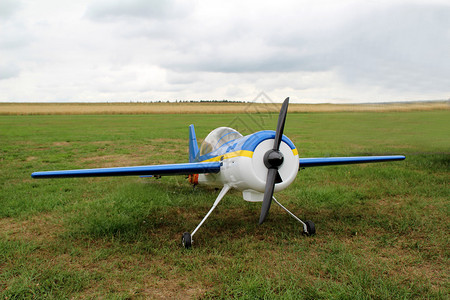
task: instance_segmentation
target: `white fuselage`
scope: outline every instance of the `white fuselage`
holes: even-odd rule
[[[253,151],[235,151],[232,153],[228,153],[222,156],[222,165],[219,173],[215,174],[199,174],[198,183],[216,186],[222,186],[226,184],[233,188],[243,192],[244,200],[249,201],[262,201],[265,188],[268,170],[264,163],[263,157],[267,151],[273,148],[274,138],[261,141]],[[299,159],[297,150],[292,148],[283,141],[280,146],[280,150],[284,157],[284,161],[278,170],[283,182],[275,184],[275,192],[281,191],[289,186],[295,180],[299,167]]]

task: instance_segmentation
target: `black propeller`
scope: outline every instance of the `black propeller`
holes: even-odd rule
[[[263,223],[269,211],[272,200],[275,184],[282,182],[281,176],[278,171],[279,167],[283,164],[284,159],[283,154],[279,150],[283,134],[284,127],[288,108],[289,101],[289,97],[285,99],[282,105],[278,119],[278,122],[274,142],[273,149],[267,151],[264,157],[264,163],[268,170],[267,178],[266,183],[263,201],[259,222],[260,226]]]

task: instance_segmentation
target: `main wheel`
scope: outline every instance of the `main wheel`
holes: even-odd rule
[[[191,234],[189,232],[185,232],[182,236],[181,243],[182,241],[182,246],[187,249],[191,248],[192,246],[192,241]]]
[[[308,232],[307,233],[305,232],[306,235],[310,236],[315,234],[316,232],[315,228],[315,224],[311,221],[310,220],[306,220],[305,222],[307,229]]]

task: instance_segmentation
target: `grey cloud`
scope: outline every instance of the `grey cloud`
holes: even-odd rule
[[[35,86],[34,92],[42,94],[44,99],[75,97],[90,99],[126,99],[130,94],[173,99],[185,97],[201,98],[244,97],[249,100],[262,90],[282,94],[289,92],[307,95],[312,99],[328,99],[336,94],[345,99],[378,98],[378,91],[389,97],[408,95],[417,100],[424,95],[444,95],[449,93],[450,61],[447,57],[450,52],[450,5],[414,4],[401,5],[388,3],[340,5],[316,5],[309,1],[297,1],[283,5],[276,4],[264,5],[244,1],[226,2],[197,2],[174,0],[165,1],[149,0],[93,0],[88,3],[73,3],[74,9],[66,9],[57,14],[51,8],[53,3],[44,1],[45,7],[34,2],[25,2],[19,13],[5,22],[0,15],[0,56],[6,61],[18,63],[0,66],[0,80],[17,77],[22,69],[27,75],[2,82],[2,87],[11,83],[11,91],[24,98],[31,94],[30,89],[16,88],[26,85]],[[18,6],[6,14],[1,6],[13,2],[0,0],[0,13],[12,17]],[[67,82],[74,82],[78,86],[68,87]],[[43,20],[48,20],[47,26],[42,25]]]
[[[254,58],[246,57],[239,58],[222,56],[221,58],[214,55],[207,55],[203,56],[196,61],[195,58],[191,61],[186,61],[172,60],[161,63],[162,67],[177,71],[183,71],[192,72],[197,71],[208,72],[231,73],[280,72],[311,71],[318,71],[326,69],[322,64],[313,65],[308,59],[308,57],[299,57],[283,55],[281,50],[267,56],[259,56],[256,53]]]
[[[188,31],[182,31],[173,37],[165,50],[167,54],[158,61],[160,66],[179,72],[210,72],[233,73],[266,72],[311,72],[336,71],[342,80],[350,85],[357,84],[380,86],[390,89],[402,91],[416,91],[444,92],[449,91],[450,63],[448,56],[450,52],[450,7],[438,5],[399,5],[370,11],[350,19],[335,28],[317,30],[315,36],[305,36],[301,29],[290,29],[289,33],[277,34],[276,30],[269,33],[257,31],[255,27],[247,27],[250,31],[247,35],[239,36],[232,27],[217,36],[207,34],[198,36],[190,35]],[[185,39],[177,39],[182,34]]]
[[[183,5],[176,5],[174,0],[161,1],[159,0],[132,0],[128,1],[120,0],[96,0],[86,9],[86,16],[90,19],[96,21],[110,21],[118,19],[127,19],[131,20],[136,18],[143,19],[161,19],[174,17],[183,11]]]
[[[20,73],[20,69],[17,65],[9,63],[5,64],[0,65],[0,80],[3,80],[12,78],[17,77]]]
[[[0,34],[0,48],[5,49],[15,49],[23,47],[29,44],[33,41],[33,37],[30,33],[29,29],[21,23],[15,22],[9,22],[3,25]]]
[[[20,1],[16,0],[4,0],[0,1],[0,19],[8,19],[18,11],[21,5]]]
[[[449,90],[450,64],[448,57],[450,50],[450,6],[441,6],[412,5],[408,6],[399,6],[387,11],[382,11],[366,17],[363,22],[358,23],[356,28],[347,28],[349,35],[336,51],[340,61],[335,61],[338,71],[346,81],[355,83],[360,82],[403,90],[412,90],[435,89],[439,91]]]

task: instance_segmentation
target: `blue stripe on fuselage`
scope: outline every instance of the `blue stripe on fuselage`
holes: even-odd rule
[[[217,149],[211,152],[199,157],[199,161],[203,161],[227,154],[228,153],[243,150],[251,151],[253,152],[259,144],[265,140],[271,139],[275,139],[275,131],[268,130],[264,130],[228,142]],[[282,141],[286,143],[293,151],[295,148],[295,146],[289,138],[284,135],[282,137]]]

